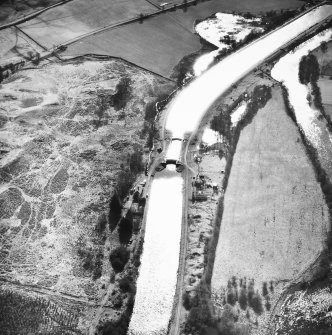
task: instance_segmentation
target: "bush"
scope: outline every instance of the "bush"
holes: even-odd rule
[[[120,246],[113,250],[110,255],[110,261],[114,270],[117,272],[121,272],[124,268],[129,259],[129,251],[124,246]]]

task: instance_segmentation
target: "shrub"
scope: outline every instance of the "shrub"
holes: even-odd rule
[[[113,250],[110,255],[110,261],[114,270],[117,272],[121,272],[124,268],[129,258],[129,251],[124,246],[120,246]]]

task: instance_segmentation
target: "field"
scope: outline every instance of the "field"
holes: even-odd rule
[[[110,224],[109,217],[110,201],[120,174],[128,165],[128,157],[134,153],[143,153],[147,137],[142,133],[145,103],[159,94],[172,89],[167,81],[133,67],[122,61],[83,61],[61,65],[51,64],[28,70],[20,71],[4,81],[0,88],[0,138],[2,158],[0,168],[1,189],[0,194],[0,228],[1,234],[0,257],[1,276],[0,287],[0,299],[7,304],[0,309],[0,315],[12,309],[15,316],[21,309],[20,305],[28,306],[24,309],[27,333],[35,333],[38,326],[31,311],[40,310],[40,325],[49,329],[42,334],[67,334],[64,327],[68,322],[74,327],[73,331],[87,333],[87,329],[98,323],[104,312],[103,305],[108,304],[107,313],[120,315],[125,310],[129,295],[119,290],[120,273],[116,275],[109,261],[110,252],[120,244],[117,229]],[[130,94],[124,106],[116,107],[114,97],[119,81],[125,77],[130,79]],[[10,334],[18,334],[11,323],[12,318],[0,319],[0,330],[11,330]],[[61,321],[53,325],[52,317],[61,317]],[[51,331],[56,325],[58,332]],[[101,304],[101,310],[95,307]]]
[[[331,95],[332,89],[332,80],[327,78],[321,78],[318,82],[319,87],[321,92],[323,106],[324,106],[325,111],[330,117],[332,120],[332,93]]]
[[[76,0],[55,8],[46,12],[34,19],[20,25],[21,29],[44,46],[50,48],[54,45],[62,43],[83,34],[102,27],[136,17],[141,13],[148,13],[157,10],[145,0],[115,0],[117,1],[98,0],[92,2],[88,0]]]
[[[289,0],[271,0],[265,1],[257,0],[245,1],[237,0],[233,1],[221,0],[212,0],[200,3],[196,6],[191,6],[185,11],[179,10],[171,14],[180,24],[190,31],[194,32],[194,25],[196,20],[201,20],[217,12],[232,13],[232,12],[243,13],[249,12],[256,14],[267,11],[302,7],[303,2],[296,0],[287,1]]]
[[[134,63],[165,76],[170,76],[173,69],[183,57],[200,49],[199,39],[194,33],[194,21],[203,19],[212,14],[219,11],[226,12],[233,12],[233,11],[258,13],[262,11],[299,7],[303,4],[298,0],[286,1],[279,1],[271,0],[267,1],[255,0],[248,2],[236,1],[230,2],[213,0],[206,2],[198,3],[197,6],[191,6],[186,10],[182,9],[145,20],[143,24],[135,23],[115,29],[108,30],[97,35],[86,38],[69,47],[65,55],[75,55],[89,53],[95,53],[121,57]],[[49,48],[96,29],[137,16],[141,13],[150,13],[157,9],[145,0],[108,1],[102,0],[92,2],[84,0],[75,0],[64,5],[53,9],[30,21],[21,25],[22,30],[45,47]]]
[[[146,20],[142,24],[135,23],[101,33],[97,36],[92,36],[85,39],[68,47],[63,55],[72,56],[91,52],[99,54],[108,54],[115,56],[122,57],[131,62],[148,69],[168,77],[171,73],[173,68],[184,56],[193,52],[200,48],[200,43],[198,37],[192,34],[177,24],[167,15],[163,15]]]
[[[42,50],[38,45],[29,39],[15,28],[8,28],[0,31],[0,43],[1,47],[0,52],[0,64],[5,63],[7,64],[11,62],[13,63],[18,62],[22,59],[29,59],[29,52],[35,53],[36,52],[41,52]]]
[[[23,17],[23,16],[52,5],[63,0],[13,0],[15,1],[9,0],[1,0],[0,23],[8,23],[12,21]]]
[[[283,283],[292,281],[315,260],[323,248],[329,222],[328,210],[319,185],[316,181],[314,171],[306,154],[297,129],[285,112],[283,99],[280,88],[274,88],[272,97],[263,109],[259,110],[252,122],[241,133],[234,157],[224,201],[224,208],[212,277],[212,289],[216,306],[223,306],[223,298],[231,305],[238,299],[231,294],[232,290],[245,287],[255,293],[258,304],[250,313],[261,315],[264,310],[263,304],[270,300],[273,293],[283,287]],[[270,310],[271,305],[264,309]]]
[[[321,48],[317,48],[314,52],[317,58],[320,65],[320,78],[318,82],[319,87],[321,92],[323,106],[326,112],[332,120],[332,93],[331,95],[332,89],[332,43],[331,41],[327,43],[327,49],[324,53]]]

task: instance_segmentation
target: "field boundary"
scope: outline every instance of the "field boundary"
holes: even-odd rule
[[[121,57],[108,55],[98,54],[85,54],[77,56],[69,57],[71,56],[66,57],[62,57],[58,55],[57,56],[55,52],[53,54],[63,62],[69,62],[81,59],[94,60],[104,61],[113,60],[120,60],[130,65],[138,68],[142,70],[150,73],[157,76],[169,81],[173,83],[176,83],[176,81],[170,78],[166,77],[151,70],[145,68]]]

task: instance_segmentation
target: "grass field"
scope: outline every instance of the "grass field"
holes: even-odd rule
[[[136,17],[141,13],[147,13],[157,10],[145,0],[114,0],[110,1],[104,0],[96,0],[92,2],[88,0],[76,0],[55,8],[48,11],[34,19],[20,25],[20,28],[43,45],[49,48],[57,44],[62,43],[83,34],[102,27]]]
[[[264,282],[280,282],[292,280],[316,258],[322,249],[328,226],[328,210],[319,185],[315,179],[314,171],[306,154],[297,129],[285,112],[281,89],[273,89],[272,98],[263,109],[259,110],[253,121],[241,133],[234,158],[224,202],[224,209],[212,278],[212,292],[219,292],[225,289],[234,276],[239,280],[254,280],[255,287],[261,292]]]
[[[166,14],[146,20],[142,24],[136,23],[101,33],[96,36],[92,36],[85,39],[68,47],[64,54],[68,56],[72,56],[91,52],[99,54],[108,54],[115,56],[122,57],[129,61],[165,76],[169,76],[174,66],[179,62],[182,57],[195,51],[200,48],[200,43],[198,37],[179,26]]]

